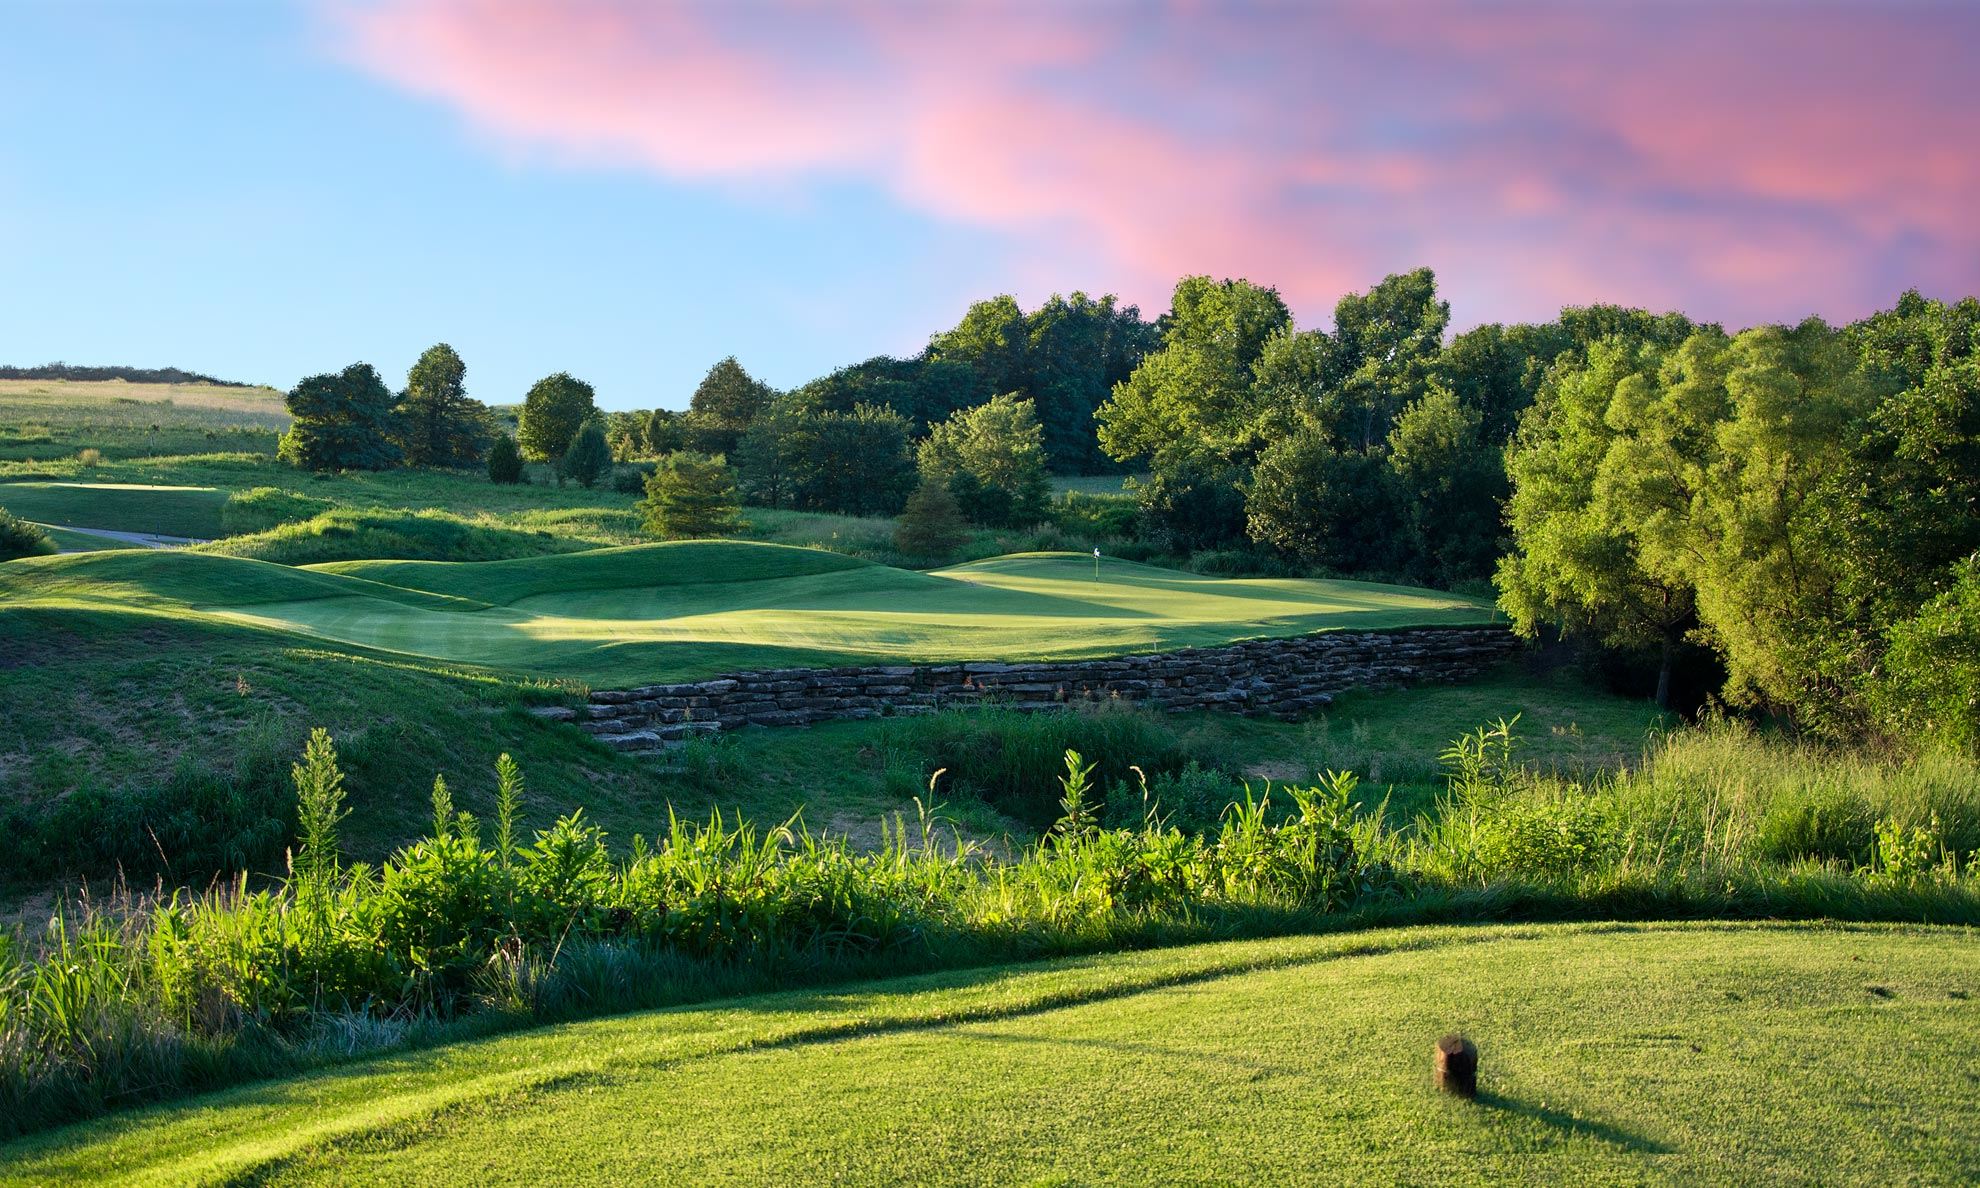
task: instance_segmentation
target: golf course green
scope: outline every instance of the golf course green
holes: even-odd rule
[[[947,1183],[1174,1182],[1970,1183],[1980,1172],[1980,1114],[1962,1058],[1980,1035],[1980,950],[1970,929],[1882,926],[1651,924],[1427,928],[1199,946],[932,975],[666,1010],[449,1045],[130,1113],[0,1147],[0,1183],[204,1183],[825,1182]],[[1450,1029],[1468,1033],[1482,1053],[1478,1099],[1464,1102],[1431,1089],[1430,1046]]]
[[[23,560],[0,570],[0,597],[28,605],[73,606],[135,614],[208,617],[275,633],[469,665],[602,683],[647,681],[782,665],[1083,657],[1224,644],[1240,639],[1337,629],[1490,622],[1496,614],[1488,600],[1365,582],[1288,579],[1222,579],[1112,560],[1074,554],[1017,554],[921,574],[817,550],[731,540],[646,545],[496,562],[364,561],[293,568],[240,558],[176,552],[87,554]]]

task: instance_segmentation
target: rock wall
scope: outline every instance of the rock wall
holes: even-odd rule
[[[1173,712],[1204,709],[1293,719],[1329,704],[1339,691],[1463,680],[1516,653],[1520,642],[1504,627],[1445,627],[1372,632],[1335,632],[1118,658],[1005,664],[989,662],[740,672],[702,681],[595,691],[582,711],[558,706],[534,711],[545,718],[571,721],[619,751],[663,751],[693,736],[745,726],[802,726],[816,722],[930,713],[945,707],[991,704],[1028,712],[1110,700],[1141,702]]]

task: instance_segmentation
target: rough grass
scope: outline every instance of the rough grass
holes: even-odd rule
[[[277,438],[290,422],[281,394],[269,389],[248,389],[199,385],[135,384],[122,381],[0,380],[0,463],[60,463],[69,471],[96,469],[77,462],[77,454],[93,448],[110,464],[136,458],[218,450],[273,454]]]
[[[591,1022],[401,1055],[72,1128],[0,1148],[0,1182],[621,1182],[665,1174],[681,1182],[1350,1182],[1971,1183],[1980,1173],[1980,1109],[1951,1056],[1980,1041],[1980,945],[1969,928],[1647,925],[1439,928],[1224,944],[941,974]],[[1430,1043],[1449,1029],[1468,1032],[1482,1051],[1481,1097],[1472,1103],[1435,1094],[1427,1084]]]
[[[439,511],[398,512],[385,510],[335,509],[298,522],[287,523],[202,546],[202,551],[296,566],[334,562],[398,559],[445,561],[490,561],[541,556],[583,550],[586,544],[546,531],[525,531],[488,523],[476,523]]]

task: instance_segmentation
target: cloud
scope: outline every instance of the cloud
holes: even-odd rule
[[[585,0],[377,0],[328,9],[351,62],[393,85],[449,105],[487,135],[564,160],[637,167],[678,181],[751,187],[861,180],[913,211],[1008,236],[1014,271],[1045,288],[1084,284],[1160,305],[1176,275],[1200,271],[1277,283],[1309,320],[1385,272],[1426,263],[1437,268],[1463,322],[1547,316],[1562,303],[1610,300],[1673,307],[1735,323],[1821,313],[1843,319],[1887,303],[1904,284],[1948,293],[1980,288],[1979,74],[1967,66],[1980,37],[1980,12],[1953,6],[1543,4],[1065,6],[843,2],[656,4]]]

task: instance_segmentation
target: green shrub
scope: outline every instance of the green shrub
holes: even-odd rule
[[[0,507],[0,562],[26,556],[50,554],[56,551],[53,543],[39,526],[22,520]]]
[[[498,433],[490,447],[487,459],[487,468],[491,483],[513,485],[523,482],[525,472],[523,459],[514,437],[504,433]]]
[[[1139,503],[1133,495],[1068,491],[1054,501],[1049,508],[1051,522],[1064,532],[1076,537],[1097,541],[1129,539],[1137,534],[1139,519]]]
[[[280,488],[263,486],[231,494],[221,508],[220,519],[223,536],[235,536],[265,531],[280,525],[308,520],[333,508],[331,501],[288,491]]]

